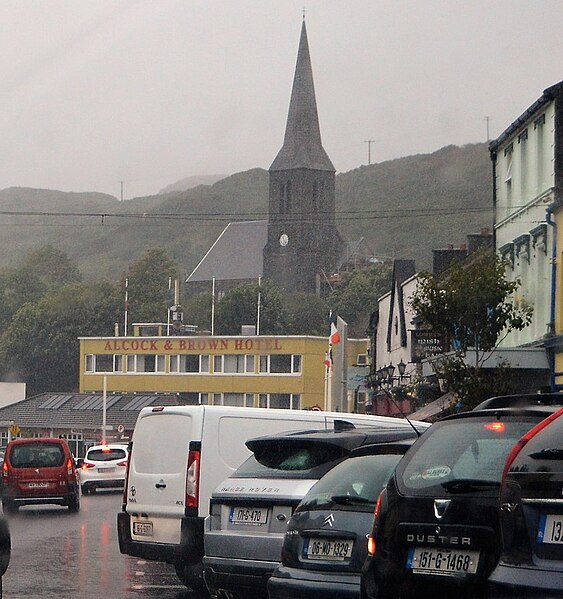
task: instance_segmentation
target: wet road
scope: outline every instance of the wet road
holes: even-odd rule
[[[12,552],[10,565],[3,579],[3,599],[133,599],[157,597],[161,599],[201,599],[198,595],[190,591],[179,582],[172,566],[156,562],[146,561],[120,554],[117,540],[116,515],[121,506],[121,492],[100,491],[94,495],[82,496],[79,514],[69,514],[66,508],[54,506],[23,506],[17,514],[8,517],[12,541]]]

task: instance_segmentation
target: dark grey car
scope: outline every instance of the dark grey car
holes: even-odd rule
[[[323,597],[334,599],[356,599],[360,593],[360,571],[367,555],[367,535],[371,527],[376,500],[402,456],[412,443],[412,439],[397,443],[389,443],[363,448],[332,469],[315,484],[297,507],[288,525],[281,555],[281,563],[268,582],[269,599],[319,599]]]

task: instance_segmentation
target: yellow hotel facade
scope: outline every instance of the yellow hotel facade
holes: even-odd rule
[[[366,359],[367,340],[347,340],[341,368],[334,367],[327,378],[325,363],[328,341],[326,337],[299,336],[146,336],[147,331],[153,331],[157,326],[133,325],[134,335],[126,337],[80,337],[80,393],[102,392],[105,378],[107,393],[180,393],[185,403],[199,403],[211,405],[297,409],[348,410],[348,406],[339,404],[335,398],[343,370]]]

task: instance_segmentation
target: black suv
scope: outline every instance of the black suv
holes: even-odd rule
[[[511,452],[505,466],[500,495],[500,514],[502,550],[499,562],[489,580],[505,585],[541,589],[545,591],[563,591],[563,410],[559,410],[523,436]]]
[[[434,424],[409,450],[399,464],[394,475],[377,500],[372,532],[368,541],[368,556],[362,570],[361,591],[363,598],[404,597],[429,591],[428,584],[434,593],[439,589],[451,591],[450,585],[464,583],[473,591],[485,582],[498,561],[500,529],[498,510],[499,492],[504,465],[511,450],[524,434],[563,405],[563,394],[495,397],[482,403],[475,410],[448,417]]]

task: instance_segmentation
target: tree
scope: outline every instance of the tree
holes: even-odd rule
[[[284,334],[305,335],[311,335],[328,336],[330,327],[329,322],[329,308],[326,302],[315,294],[299,292],[288,294],[283,297],[283,304],[287,326]]]
[[[212,293],[206,292],[192,295],[183,302],[184,314],[184,322],[187,324],[192,324],[197,326],[198,330],[211,331]]]
[[[257,283],[245,283],[226,293],[216,307],[216,331],[220,334],[231,335],[240,334],[242,325],[254,325],[257,321],[257,311],[259,287]],[[286,316],[284,312],[280,291],[272,282],[266,280],[261,283],[260,290],[261,301],[260,320],[260,334],[283,334],[286,328]]]
[[[444,336],[455,350],[453,355],[443,357],[435,363],[439,378],[447,379],[450,389],[458,395],[464,408],[471,408],[482,400],[498,391],[505,392],[507,386],[506,365],[484,372],[483,367],[488,355],[510,331],[523,329],[531,322],[532,308],[522,303],[518,304],[512,298],[520,285],[519,281],[508,281],[505,277],[505,262],[493,252],[481,250],[464,262],[455,262],[445,276],[437,277],[430,273],[420,274],[416,290],[411,298],[411,304],[417,315],[435,332]],[[468,364],[466,358],[469,350],[475,353],[475,362],[473,366]]]
[[[120,287],[123,299],[125,295],[125,279],[128,279],[128,296],[129,322],[167,322],[169,278],[176,279],[176,267],[163,248],[154,248],[146,251],[142,257],[133,263],[121,280]]]
[[[3,380],[17,380],[26,382],[28,395],[49,391],[69,391],[77,389],[79,377],[79,336],[102,336],[111,334],[121,311],[121,300],[115,287],[108,283],[76,283],[50,293],[37,302],[24,304],[16,313],[0,338],[0,365]]]
[[[347,322],[349,337],[363,337],[369,322],[369,317],[378,298],[390,289],[392,272],[390,264],[378,264],[364,270],[358,270],[348,273],[344,273],[342,280],[326,300],[334,312],[340,316]]]

